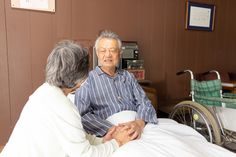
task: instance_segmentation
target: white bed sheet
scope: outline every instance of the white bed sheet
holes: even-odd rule
[[[146,125],[143,131],[141,138],[138,140],[131,141],[121,147],[114,153],[112,157],[126,157],[130,156],[135,157],[236,157],[236,154],[229,151],[221,147],[211,143],[207,142],[205,138],[193,129],[185,125],[180,124],[170,119],[166,119],[158,118],[158,125],[148,124]],[[135,120],[135,115],[132,111],[123,111],[112,116],[107,119],[108,120],[116,125],[119,123]]]

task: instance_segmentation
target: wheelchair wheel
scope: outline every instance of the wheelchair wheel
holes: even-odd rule
[[[214,143],[220,145],[222,144],[221,137],[221,132],[217,122],[215,118],[212,114],[207,108],[202,105],[192,101],[183,101],[176,105],[171,113],[169,117],[174,120],[182,124],[188,125],[197,131],[206,138],[209,142]]]

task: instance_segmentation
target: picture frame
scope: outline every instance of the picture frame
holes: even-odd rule
[[[53,12],[54,14],[55,10],[55,0],[11,0],[11,7],[14,8],[19,9],[34,10],[38,11]]]
[[[193,2],[189,2],[189,0],[186,4],[186,29],[191,30],[197,30],[212,31],[214,30],[215,12],[216,7],[214,6],[216,5],[209,4],[205,4]]]

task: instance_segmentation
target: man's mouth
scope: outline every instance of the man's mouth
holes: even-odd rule
[[[108,63],[113,61],[111,59],[107,59],[103,61],[106,62]]]

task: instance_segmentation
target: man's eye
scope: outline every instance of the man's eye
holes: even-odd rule
[[[99,50],[99,52],[104,53],[107,51],[105,50]]]
[[[99,52],[102,53],[106,53],[107,51],[111,53],[115,53],[119,50],[115,49],[100,49]]]
[[[118,50],[114,49],[111,49],[109,51],[112,53],[114,53]]]

